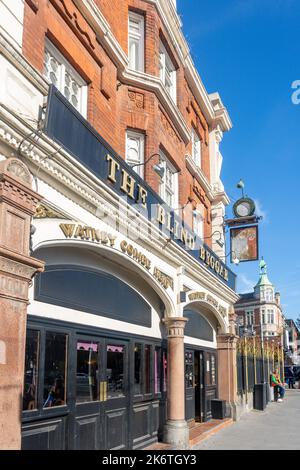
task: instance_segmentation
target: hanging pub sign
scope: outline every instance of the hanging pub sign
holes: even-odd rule
[[[232,263],[234,258],[238,258],[239,262],[255,261],[259,259],[258,240],[258,225],[251,225],[253,226],[239,227],[235,227],[231,228],[230,232],[231,254],[231,261]]]

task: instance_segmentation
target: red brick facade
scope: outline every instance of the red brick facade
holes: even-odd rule
[[[23,46],[23,54],[34,67],[43,73],[45,38],[48,37],[88,84],[88,109],[87,118],[92,125],[121,156],[125,157],[125,133],[128,128],[145,133],[145,159],[162,149],[179,172],[179,207],[185,206],[190,196],[195,201],[186,207],[184,215],[188,224],[192,225],[192,205],[199,204],[204,206],[205,224],[204,237],[211,237],[211,203],[204,190],[187,169],[185,159],[185,154],[191,154],[191,142],[184,142],[159,98],[154,92],[124,84],[120,78],[116,64],[103,48],[94,31],[80,12],[72,0],[39,0],[37,10],[32,8],[31,2],[26,3],[25,8]],[[106,19],[112,31],[126,55],[128,50],[128,10],[133,10],[145,16],[145,73],[159,78],[159,41],[162,40],[177,70],[177,105],[189,131],[193,126],[201,137],[202,155],[202,171],[210,182],[209,127],[199,104],[188,86],[184,68],[157,10],[156,5],[140,0],[94,0]],[[159,179],[151,168],[159,157],[155,157],[145,168],[145,180],[158,192]],[[208,246],[211,240],[206,239]]]

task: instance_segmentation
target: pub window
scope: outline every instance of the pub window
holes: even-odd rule
[[[45,352],[44,381],[43,397],[44,399],[44,408],[61,406],[66,404],[66,380],[67,358],[67,335],[49,332],[46,333]]]
[[[97,401],[99,398],[99,386],[98,353],[99,355],[98,347],[98,343],[82,340],[77,341],[77,359],[76,382],[76,403]]]
[[[186,352],[185,355],[185,384],[186,388],[193,388],[194,384],[194,368],[193,353],[191,352]]]
[[[125,362],[124,358],[125,352],[125,347],[121,345],[109,344],[111,345],[107,345],[107,365],[106,370],[107,376],[108,398],[116,398],[124,395],[125,390],[124,377],[124,372]]]
[[[173,208],[177,208],[178,194],[178,174],[176,170],[173,166],[169,161],[162,151],[160,151],[160,161],[165,170],[160,186],[160,195],[165,202],[168,206]]]
[[[136,343],[134,347],[134,395],[138,395],[142,393],[142,383],[141,378],[142,380],[142,374],[141,370],[142,366],[142,345],[138,343]]]
[[[144,18],[143,16],[130,11],[129,13],[128,36],[128,46],[129,64],[129,68],[136,71],[144,72]]]
[[[131,166],[139,165],[134,168],[134,171],[138,173],[143,179],[144,176],[144,166],[142,165],[144,162],[144,150],[145,138],[144,134],[128,130],[126,133],[126,162]]]
[[[176,70],[174,65],[162,41],[160,41],[159,60],[160,75],[160,79],[161,79],[169,95],[171,96],[172,100],[176,103],[177,96],[176,85]]]
[[[154,369],[155,367],[154,374],[154,390],[155,394],[157,394],[161,392],[161,363],[162,359],[161,354],[161,347],[157,347],[159,346],[155,347],[155,352]]]
[[[145,345],[144,350],[144,393],[147,394],[151,393],[151,346],[149,345]]]
[[[87,113],[87,84],[52,43],[46,38],[44,62],[44,75],[65,97],[86,119]]]
[[[38,375],[39,359],[39,346],[40,334],[37,330],[27,330],[26,339],[25,363],[24,376],[23,408],[23,411],[27,411],[37,409],[38,405],[37,404]]]

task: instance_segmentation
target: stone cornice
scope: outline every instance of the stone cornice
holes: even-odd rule
[[[195,178],[201,186],[209,200],[211,202],[214,204],[221,202],[225,205],[231,204],[227,195],[224,191],[220,192],[216,192],[206,177],[201,169],[196,165],[191,156],[187,154],[186,157],[186,164],[187,168],[190,172]]]
[[[135,235],[132,225],[131,217],[136,215],[135,210],[129,206],[121,199],[116,198],[116,194],[106,185],[69,154],[51,141],[48,137],[42,134],[38,142],[29,152],[26,147],[30,145],[31,140],[22,146],[22,155],[35,175],[38,167],[40,177],[48,184],[71,199],[87,211],[97,216],[97,209],[101,208],[106,213],[114,217],[114,212],[119,210],[119,206],[124,212],[124,217],[120,221],[125,229],[130,227],[130,232]],[[185,265],[189,275],[226,302],[235,303],[238,299],[238,295],[200,264],[187,252],[181,248],[173,241],[166,245],[166,238],[156,227],[140,215],[139,220],[139,227],[141,238],[141,244],[158,256],[163,258],[173,267]],[[0,109],[0,140],[16,151],[25,136],[34,130],[25,121],[2,105]],[[156,237],[153,241],[149,236],[150,227]],[[44,158],[51,153],[51,158]]]
[[[172,117],[172,121],[180,135],[182,139],[186,144],[190,141],[191,137],[191,133],[181,113],[174,102],[170,96],[167,92],[160,78],[147,74],[126,69],[122,74],[122,80],[124,83],[138,87],[141,87],[146,90],[154,92],[163,106],[167,113]]]

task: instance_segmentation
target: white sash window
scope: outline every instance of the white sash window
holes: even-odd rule
[[[144,163],[144,150],[145,138],[144,134],[132,131],[127,131],[126,136],[126,162],[131,166],[137,165],[143,163]],[[134,169],[143,179],[144,175],[144,165],[134,167]]]
[[[176,170],[172,164],[168,160],[166,156],[160,151],[160,159],[161,163],[164,167],[165,170],[163,178],[160,185],[160,195],[167,205],[171,207],[176,209],[178,205],[178,174]]]
[[[167,91],[176,104],[177,99],[176,82],[176,70],[174,65],[162,42],[160,40],[160,64],[159,62],[160,70],[160,77]]]
[[[144,17],[133,12],[129,12],[128,39],[129,68],[136,71],[144,72]]]
[[[201,150],[201,141],[199,136],[196,131],[192,127],[192,157],[195,164],[200,168],[201,168],[201,157],[202,159]]]

